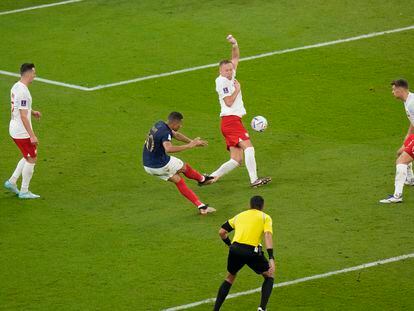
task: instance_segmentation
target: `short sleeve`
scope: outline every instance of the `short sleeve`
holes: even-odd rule
[[[268,215],[265,216],[264,227],[264,232],[269,232],[273,234],[272,224],[272,220],[270,216]]]
[[[166,141],[170,141],[172,140],[172,136],[170,132],[166,131],[161,135],[160,140],[161,138],[161,143],[164,143]]]
[[[230,89],[231,85],[231,81],[225,81],[228,79],[221,79],[217,81],[216,86],[216,90],[218,94],[220,99],[222,99],[228,96],[231,96]]]
[[[233,229],[235,228],[235,218],[237,217],[234,217],[230,219],[229,218],[228,222]]]
[[[27,95],[22,92],[17,92],[14,97],[14,99],[15,107],[18,109],[28,110],[29,108],[29,99],[27,96]]]
[[[410,120],[412,125],[414,126],[414,100],[410,102],[408,106],[407,104],[407,113],[408,111],[407,115],[409,119]]]

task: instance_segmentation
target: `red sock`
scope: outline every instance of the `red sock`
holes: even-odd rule
[[[195,205],[198,207],[198,206],[202,205],[202,203],[198,198],[196,194],[187,186],[183,178],[182,177],[178,183],[176,183],[176,186],[182,195],[184,196]]]
[[[195,170],[188,164],[186,164],[186,168],[184,172],[183,172],[186,177],[190,179],[196,180],[200,182],[204,180],[204,176],[199,173],[199,172]]]

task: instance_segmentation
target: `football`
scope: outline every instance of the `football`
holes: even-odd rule
[[[257,116],[252,119],[251,124],[252,129],[259,132],[262,132],[267,128],[268,124],[267,119],[262,116]]]

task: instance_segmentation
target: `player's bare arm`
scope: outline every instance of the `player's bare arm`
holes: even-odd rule
[[[237,97],[240,92],[241,89],[240,84],[237,80],[234,80],[234,83],[235,89],[232,95],[224,97],[223,99],[226,105],[226,106],[231,107],[234,103]]]
[[[237,41],[232,35],[228,35],[227,38],[228,42],[232,44],[232,61],[234,68],[234,70],[237,70],[237,68],[239,61],[240,57],[240,53]]]
[[[183,134],[177,131],[172,131],[173,133],[173,137],[177,140],[182,142],[189,143],[193,140],[189,138]]]
[[[189,143],[184,145],[179,146],[175,146],[169,141],[165,141],[163,144],[164,148],[167,153],[174,153],[183,151],[197,147],[203,147],[208,145],[209,144],[205,141],[199,139],[197,140],[193,140]]]
[[[22,122],[26,130],[30,137],[30,140],[32,144],[38,144],[38,140],[31,127],[28,118],[28,111],[24,109],[20,109],[20,114]]]

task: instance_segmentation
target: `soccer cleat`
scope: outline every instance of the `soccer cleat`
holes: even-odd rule
[[[414,178],[410,178],[412,179],[408,179],[405,181],[405,185],[410,186],[414,186]]]
[[[205,178],[203,182],[198,182],[198,186],[202,186],[209,185],[215,182],[215,177],[204,174],[203,175]]]
[[[256,188],[269,183],[272,181],[271,177],[261,177],[263,178],[258,178],[255,182],[251,183],[251,187],[254,188]]]
[[[266,311],[266,310],[261,308],[260,306],[258,309],[258,311]]]
[[[19,191],[16,184],[11,183],[8,179],[4,184],[4,187],[11,192],[12,192],[18,195],[19,193]]]
[[[32,193],[32,192],[29,191],[24,193],[20,192],[18,196],[21,199],[35,199],[40,198],[40,196]]]
[[[207,214],[216,212],[216,209],[212,207],[209,207],[208,204],[206,204],[198,208],[200,212],[200,214],[205,215]]]
[[[398,203],[402,203],[403,201],[402,196],[398,197],[394,197],[394,195],[389,195],[388,198],[381,200],[378,202],[385,204]]]

